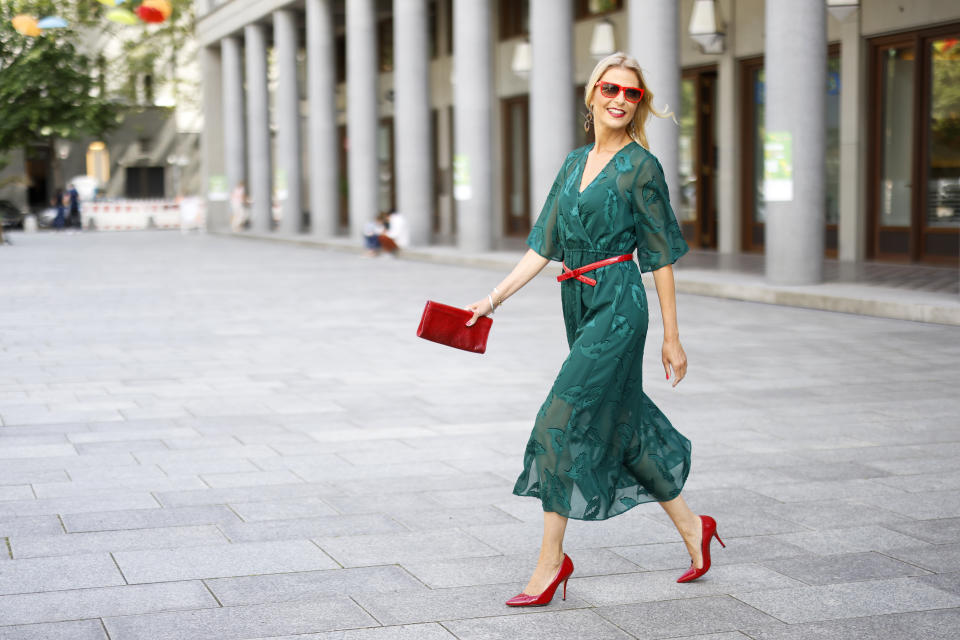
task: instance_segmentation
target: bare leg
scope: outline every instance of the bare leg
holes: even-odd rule
[[[659,503],[671,519],[684,540],[694,568],[702,568],[703,564],[701,549],[702,526],[700,517],[692,512],[681,496],[677,497],[669,501]]]
[[[562,544],[568,519],[554,512],[544,512],[544,530],[540,553],[536,568],[530,580],[522,592],[529,595],[538,595],[544,591],[560,570],[564,555]]]

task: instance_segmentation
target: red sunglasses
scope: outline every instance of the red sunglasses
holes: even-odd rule
[[[644,94],[644,89],[636,87],[625,87],[615,83],[603,81],[597,81],[594,86],[599,86],[601,94],[607,98],[615,98],[623,90],[625,101],[632,103],[638,103],[642,98]]]

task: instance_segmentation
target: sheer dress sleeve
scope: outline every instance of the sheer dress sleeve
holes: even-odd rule
[[[526,241],[527,245],[542,257],[555,261],[563,261],[563,251],[558,224],[560,195],[564,185],[567,166],[566,160],[557,175],[537,220],[531,230]]]
[[[662,167],[656,158],[650,157],[639,168],[633,187],[633,212],[636,226],[638,261],[641,272],[654,271],[675,262],[689,250],[670,204],[668,190],[664,177]]]

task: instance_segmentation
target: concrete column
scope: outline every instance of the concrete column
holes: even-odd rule
[[[724,4],[723,12],[726,22],[725,52],[720,56],[718,63],[717,108],[717,144],[718,148],[717,187],[717,228],[718,250],[719,254],[736,254],[742,250],[741,203],[739,186],[741,149],[740,144],[739,91],[738,65],[735,54],[736,1]]]
[[[454,132],[455,146],[453,170],[456,205],[458,245],[464,251],[486,251],[492,248],[492,222],[495,217],[492,194],[493,187],[492,158],[492,114],[494,95],[492,78],[491,23],[490,0],[454,0]]]
[[[375,9],[374,0],[350,0],[346,5],[347,79],[348,93],[347,124],[350,236],[359,241],[362,237],[362,229],[364,222],[374,219],[378,212],[378,178],[377,135],[379,118],[378,107],[378,66]]]
[[[573,76],[573,13],[571,0],[530,0],[530,38],[532,54],[532,66],[529,83],[530,144],[529,150],[531,173],[531,214],[534,222],[537,218],[563,160],[574,147],[574,119],[577,108],[572,86]]]
[[[426,245],[430,241],[434,206],[431,123],[430,118],[429,62],[426,0],[394,0],[394,51],[395,159],[395,173],[397,177],[398,207],[408,220],[412,245]]]
[[[866,76],[864,46],[860,36],[860,9],[844,20],[841,27],[840,162],[839,191],[838,253],[840,262],[861,262],[865,259],[867,234],[864,189],[864,168],[866,164],[863,146],[866,117],[864,80]]]
[[[792,149],[792,200],[765,202],[765,263],[767,280],[774,284],[814,284],[822,281],[824,245],[825,203],[825,166],[826,10],[822,0],[766,0],[765,61],[766,95],[765,130],[768,135],[781,132],[790,134]]]
[[[222,99],[223,107],[222,116],[227,185],[231,191],[239,181],[246,181],[246,171],[245,160],[246,156],[243,109],[244,96],[243,87],[243,67],[241,41],[237,36],[228,36],[221,41],[222,81]]]
[[[337,131],[335,95],[336,87],[335,42],[332,8],[332,0],[306,0],[307,77],[309,113],[309,160],[311,232],[314,237],[322,239],[333,237],[337,233],[339,204]]]
[[[251,227],[253,231],[264,233],[271,230],[272,184],[271,137],[269,115],[269,99],[267,81],[267,53],[265,28],[260,24],[249,24],[244,27],[246,65],[247,113],[248,174],[249,178],[248,191],[251,201]]]
[[[629,53],[640,62],[648,89],[654,96],[654,107],[661,111],[666,107],[678,115],[680,108],[680,85],[681,81],[679,47],[679,3],[674,0],[629,0]],[[663,119],[653,116],[646,122],[646,132],[651,151],[661,162],[672,201],[679,201],[678,153],[679,126],[670,118]]]
[[[229,229],[227,199],[229,187],[222,185],[223,189],[215,190],[213,182],[222,181],[224,177],[224,133],[222,128],[217,126],[208,126],[203,129],[201,137],[202,173],[202,188],[207,197],[207,228],[211,230]],[[201,47],[199,56],[202,81],[203,112],[206,123],[214,122],[223,115],[222,72],[221,53],[218,47]]]
[[[277,195],[282,215],[279,228],[286,234],[298,234],[302,229],[302,217],[301,178],[302,174],[300,140],[300,100],[298,82],[297,54],[299,50],[297,16],[293,10],[285,9],[274,11],[274,45],[278,76],[276,95],[277,123]]]

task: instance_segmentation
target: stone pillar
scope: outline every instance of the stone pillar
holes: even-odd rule
[[[868,120],[865,107],[866,90],[864,86],[865,72],[864,44],[861,40],[860,31],[861,10],[856,11],[842,22],[841,31],[840,156],[838,240],[838,258],[844,262],[861,262],[865,259],[867,235],[864,190],[864,168],[866,164],[863,147],[865,136],[864,123]]]
[[[492,143],[492,114],[494,95],[492,77],[492,45],[490,0],[454,0],[454,130],[455,148],[453,168],[456,205],[458,245],[461,250],[475,252],[491,250],[492,246],[492,222],[496,217],[493,206]]]
[[[298,22],[296,13],[288,9],[274,11],[274,47],[278,74],[276,94],[277,124],[277,196],[281,209],[280,229],[286,234],[298,234],[302,229],[302,215],[301,178],[302,174],[300,140],[300,102],[297,58],[298,48]]]
[[[767,135],[789,134],[792,152],[792,194],[778,194],[781,199],[765,201],[765,263],[767,280],[774,284],[811,284],[821,282],[823,270],[825,212],[825,166],[826,20],[825,3],[820,0],[766,0],[765,61],[766,95],[765,130]]]
[[[272,194],[272,179],[271,140],[269,114],[269,99],[267,81],[267,53],[265,28],[259,24],[248,24],[244,28],[246,64],[248,171],[249,180],[248,193],[251,200],[251,227],[253,231],[264,233],[269,232],[271,228]]]
[[[662,111],[666,106],[677,115],[680,110],[680,86],[681,80],[679,50],[679,3],[674,0],[629,0],[629,53],[639,61],[648,87],[654,96],[654,107]],[[679,202],[678,151],[679,127],[672,118],[660,118],[651,115],[646,124],[646,132],[651,151],[661,162],[672,201]]]
[[[573,91],[573,13],[571,0],[531,0],[529,21],[532,62],[529,85],[530,136],[529,157],[531,172],[531,214],[534,222],[537,218],[566,155],[574,148],[575,141],[573,129],[577,107]]]
[[[244,101],[242,52],[240,39],[236,36],[228,36],[221,41],[222,81],[222,117],[227,185],[228,189],[232,191],[240,181],[246,181],[246,169],[245,160],[246,156],[243,105]]]
[[[362,228],[364,223],[375,218],[378,212],[378,177],[377,136],[379,119],[378,106],[378,82],[379,66],[377,56],[377,46],[375,8],[374,0],[350,0],[346,5],[347,78],[348,94],[347,123],[350,236],[359,241],[362,237]]]
[[[207,197],[207,228],[211,230],[220,230],[229,229],[227,198],[229,188],[222,184],[223,189],[215,190],[212,183],[224,181],[224,133],[222,128],[217,126],[205,126],[201,136],[202,178],[202,188]],[[199,54],[202,83],[203,110],[205,121],[210,124],[222,117],[223,109],[221,52],[218,47],[201,47]]]
[[[430,241],[434,207],[431,124],[430,119],[429,62],[426,0],[394,0],[394,75],[395,137],[396,145],[395,160],[398,194],[398,208],[407,218],[411,233],[411,245],[426,245]]]
[[[314,237],[321,239],[333,237],[338,228],[339,194],[336,107],[336,84],[335,41],[332,8],[332,0],[306,0],[307,77],[309,114],[309,133],[308,140],[310,187],[310,206],[311,232]]]
[[[736,1],[730,1],[723,6],[723,14],[725,18],[725,49],[718,62],[717,97],[717,149],[718,153],[717,172],[717,245],[719,254],[736,254],[742,250],[741,203],[739,186],[741,149],[740,144],[740,131],[738,79],[738,65],[735,54],[735,19]]]

